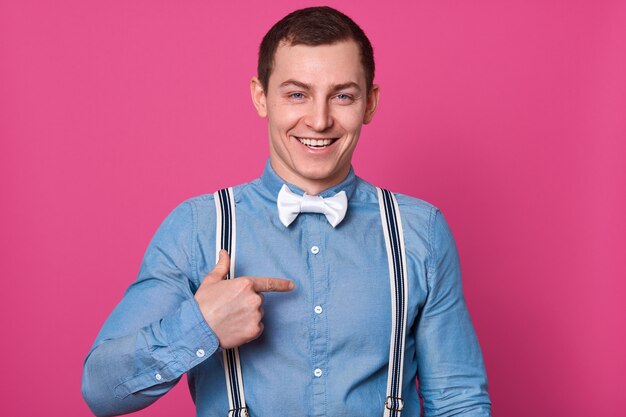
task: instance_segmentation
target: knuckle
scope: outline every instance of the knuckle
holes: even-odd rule
[[[253,300],[253,306],[257,308],[260,308],[263,302],[263,298],[259,294],[255,294],[255,296]]]
[[[260,323],[263,317],[263,315],[260,310],[257,310],[253,315],[253,319],[256,324],[257,322],[257,326]]]
[[[242,287],[242,288],[247,289],[251,289],[253,286],[253,282],[250,278],[246,277],[241,277],[236,279],[238,280],[238,281]]]
[[[257,337],[262,333],[263,329],[263,325],[259,322],[257,322],[249,327],[247,334],[249,338],[253,339]]]

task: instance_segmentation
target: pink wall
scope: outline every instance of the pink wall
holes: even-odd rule
[[[355,18],[370,36],[375,46],[382,97],[377,118],[364,130],[355,161],[356,172],[375,183],[428,200],[442,208],[456,236],[462,260],[466,296],[485,354],[496,416],[619,416],[626,410],[626,262],[626,13],[625,1],[545,0],[407,1],[402,4],[377,1],[329,1]],[[274,1],[272,6],[226,2],[217,7],[206,1],[4,1],[0,1],[0,249],[2,366],[0,416],[89,416],[80,395],[81,364],[100,326],[135,275],[149,239],[164,216],[183,199],[259,176],[267,154],[266,129],[249,102],[248,80],[255,72],[256,47],[268,26],[295,7],[292,1]],[[182,383],[172,393],[138,416],[193,415],[193,406]]]

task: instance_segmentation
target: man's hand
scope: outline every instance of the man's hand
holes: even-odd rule
[[[250,277],[244,276],[229,280],[224,279],[230,269],[230,259],[227,251],[221,250],[218,262],[214,268],[204,279],[194,296],[206,321],[216,335],[222,348],[232,348],[247,343],[259,337],[263,330],[262,318],[264,313],[262,306],[263,300],[262,292],[287,292],[293,290],[294,284],[290,280],[268,277]]]

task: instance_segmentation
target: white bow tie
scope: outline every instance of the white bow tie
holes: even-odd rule
[[[324,214],[333,228],[337,226],[343,219],[346,213],[348,203],[345,191],[341,191],[332,197],[323,198],[319,196],[313,196],[305,194],[301,196],[294,193],[284,184],[278,194],[277,203],[279,218],[283,224],[287,227],[293,222],[300,213],[319,213]]]

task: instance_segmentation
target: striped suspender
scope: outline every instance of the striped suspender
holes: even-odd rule
[[[234,273],[236,240],[236,230],[235,207],[232,188],[227,188],[215,192],[214,197],[216,209],[216,263],[219,258],[219,250],[224,249],[230,254],[230,270],[225,279],[230,279],[234,277]],[[239,351],[237,347],[223,350],[223,357],[227,390],[230,408],[227,417],[248,417],[249,415],[245,400]]]
[[[390,278],[392,315],[392,330],[390,340],[390,347],[388,377],[386,396],[384,407],[384,417],[400,417],[404,404],[401,398],[407,311],[408,288],[407,283],[406,258],[401,220],[396,200],[392,193],[384,189],[377,188],[381,218],[387,251]],[[216,219],[216,263],[221,249],[227,250],[231,256],[230,270],[225,279],[231,279],[234,275],[236,234],[235,207],[232,188],[228,188],[215,192]],[[249,415],[245,400],[240,359],[238,348],[223,350],[226,383],[230,409],[227,417],[248,417]]]
[[[390,192],[384,189],[378,188],[378,196],[382,223],[388,258],[391,290],[392,320],[392,329],[390,343],[389,365],[384,417],[400,417],[404,404],[401,397],[402,391],[402,383],[407,312],[408,287],[407,281],[406,258],[403,233],[399,210],[395,196]]]

